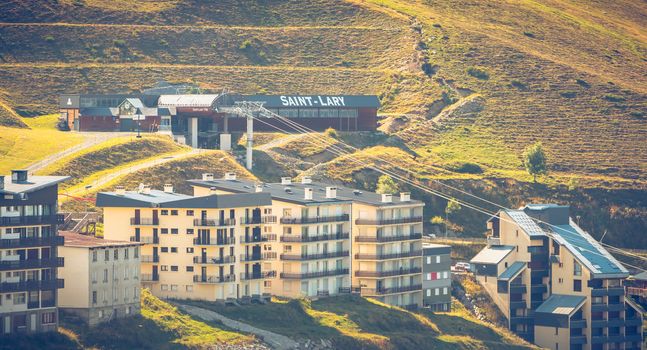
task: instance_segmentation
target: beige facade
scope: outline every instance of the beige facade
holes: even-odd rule
[[[112,241],[66,232],[61,232],[65,239],[65,245],[59,248],[59,254],[69,263],[64,267],[59,267],[59,275],[69,281],[75,281],[59,291],[59,300],[58,305],[63,313],[79,317],[92,326],[109,320],[131,316],[139,313],[140,307],[140,243],[125,241]]]

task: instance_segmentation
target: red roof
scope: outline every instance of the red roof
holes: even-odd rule
[[[64,237],[64,246],[69,247],[86,247],[90,248],[97,247],[107,247],[128,246],[143,245],[142,243],[138,242],[119,241],[113,240],[107,240],[93,236],[77,234],[72,232],[64,231],[59,231],[59,235]]]

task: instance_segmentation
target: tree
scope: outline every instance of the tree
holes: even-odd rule
[[[546,162],[546,156],[543,150],[541,142],[536,142],[536,143],[526,148],[523,155],[523,164],[529,174],[533,176],[533,181],[536,182],[537,175],[544,175],[548,173]]]
[[[380,194],[394,194],[400,191],[398,184],[389,176],[387,175],[382,175],[378,180],[376,192]]]
[[[447,216],[453,215],[455,213],[462,209],[461,205],[455,200],[451,199],[453,200],[449,200],[445,209],[445,212]]]

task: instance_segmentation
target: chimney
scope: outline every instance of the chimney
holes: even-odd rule
[[[12,183],[22,183],[26,182],[28,178],[28,174],[27,170],[12,170]]]
[[[216,187],[210,187],[210,195],[215,195],[217,190]]]
[[[305,188],[304,189],[304,199],[307,200],[313,200],[313,188],[307,187]]]
[[[171,184],[164,184],[164,192],[167,193],[173,193],[173,185]]]
[[[312,182],[312,181],[311,177],[307,176],[303,176],[305,177],[302,177],[301,183],[304,184],[311,184]]]
[[[236,173],[234,172],[229,172],[225,173],[225,180],[236,180]]]
[[[0,190],[3,190],[4,188],[4,180],[5,176],[4,175],[0,175]]]
[[[391,203],[392,201],[392,194],[382,194],[381,202],[384,203]]]
[[[337,196],[337,188],[335,187],[326,187],[326,198],[331,199],[335,199]]]
[[[256,184],[255,185],[255,192],[262,192],[263,190],[263,185],[262,183],[258,183]]]
[[[150,185],[144,185],[142,191],[143,194],[147,194],[147,195],[151,193],[151,189]]]
[[[400,201],[402,202],[406,202],[410,201],[410,192],[401,192],[400,195]]]
[[[122,195],[122,196],[126,194],[125,188],[122,186],[117,186],[115,189],[116,194],[118,195]]]
[[[284,185],[291,185],[291,177],[282,177],[281,180],[281,184]]]
[[[212,173],[203,173],[202,176],[202,180],[205,181],[213,181],[214,179],[214,174]]]

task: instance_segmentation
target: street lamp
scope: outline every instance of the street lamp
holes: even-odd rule
[[[142,112],[140,108],[137,108],[133,117],[134,118],[132,119],[137,121],[137,138],[141,138],[140,131],[140,121],[145,119],[145,117]]]

